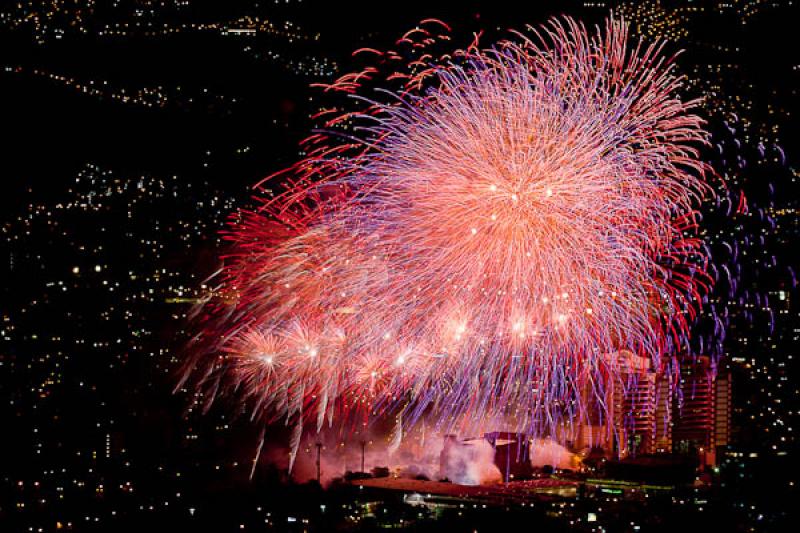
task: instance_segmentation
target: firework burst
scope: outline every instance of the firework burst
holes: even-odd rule
[[[689,324],[709,286],[706,248],[696,236],[698,202],[710,193],[697,152],[708,141],[701,120],[691,112],[697,102],[679,99],[681,81],[659,44],[630,43],[624,22],[611,19],[596,34],[565,18],[485,49],[477,45],[438,57],[431,50],[447,38],[445,25],[429,20],[402,38],[394,52],[363,51],[375,57],[374,64],[324,87],[334,106],[319,113],[322,128],[303,143],[307,157],[282,175],[292,186],[235,222],[226,234],[232,245],[222,276],[227,297],[204,306],[205,332],[185,374],[213,392],[234,392],[252,404],[252,414],[268,423],[282,418],[295,426],[296,442],[302,428],[347,427],[392,414],[408,427],[423,419],[445,431],[476,432],[499,422],[539,438],[562,433],[605,405],[608,383],[639,372],[676,372],[675,358],[687,347]]]

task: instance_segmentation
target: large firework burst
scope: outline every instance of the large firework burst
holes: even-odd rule
[[[695,207],[708,192],[697,150],[708,140],[700,119],[690,112],[697,102],[679,99],[680,79],[658,44],[630,43],[624,23],[613,19],[594,34],[567,18],[485,49],[477,45],[437,57],[428,48],[446,38],[443,24],[430,20],[400,39],[397,52],[364,51],[375,56],[374,64],[325,88],[335,106],[320,113],[323,128],[303,143],[308,157],[288,171],[291,187],[234,222],[227,235],[233,245],[223,272],[225,297],[206,304],[203,343],[186,371],[215,394],[231,390],[252,402],[252,414],[268,422],[282,418],[295,425],[294,448],[304,428],[361,423],[390,414],[407,426],[424,419],[444,430],[477,431],[499,421],[537,437],[558,434],[605,406],[608,383],[641,372],[675,372],[675,358],[686,346],[689,324],[707,287],[705,247],[695,236]]]

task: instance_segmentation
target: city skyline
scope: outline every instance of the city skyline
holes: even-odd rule
[[[370,2],[236,2],[214,7],[190,1],[120,1],[107,4],[30,2],[0,8],[2,106],[12,135],[4,144],[3,291],[0,372],[11,451],[4,458],[0,528],[11,531],[124,530],[145,527],[206,527],[218,530],[374,528],[383,523],[423,529],[445,524],[484,531],[525,518],[547,530],[646,531],[698,522],[744,531],[784,531],[793,524],[792,498],[796,497],[798,395],[795,351],[799,330],[794,252],[799,231],[794,107],[799,71],[790,43],[798,8],[791,2],[729,1],[560,2],[527,7],[472,1],[459,6],[417,2],[392,7],[396,16],[383,16]],[[718,281],[692,322],[680,376],[642,370],[631,385],[608,389],[608,422],[588,423],[557,443],[583,461],[570,468],[525,459],[524,479],[511,480],[502,467],[520,450],[497,453],[499,434],[517,432],[510,426],[455,433],[462,446],[489,446],[494,457],[467,460],[489,468],[496,462],[506,484],[482,492],[437,485],[428,487],[442,498],[424,499],[424,482],[441,483],[440,456],[448,429],[424,424],[401,436],[425,461],[387,460],[383,450],[396,444],[398,422],[389,418],[368,431],[305,437],[294,447],[298,465],[287,475],[293,429],[282,418],[273,424],[253,423],[249,408],[227,400],[210,405],[204,392],[181,384],[181,367],[194,334],[197,303],[222,296],[213,278],[227,249],[223,231],[242,210],[258,208],[257,196],[281,193],[281,179],[260,193],[253,185],[309,155],[299,143],[315,131],[312,116],[329,103],[322,85],[363,66],[354,49],[390,50],[399,38],[426,19],[441,19],[451,28],[453,41],[495,43],[513,29],[544,25],[551,16],[571,16],[594,28],[613,10],[628,22],[633,38],[662,39],[686,79],[681,97],[703,99],[698,111],[712,137],[702,156],[729,192],[704,205],[699,235],[710,251],[709,275]],[[688,481],[650,482],[643,468],[657,478],[668,457],[697,459]],[[488,509],[458,516],[458,504]],[[382,467],[405,467],[383,480]],[[315,488],[318,466],[327,491]]]

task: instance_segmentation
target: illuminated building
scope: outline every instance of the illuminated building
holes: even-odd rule
[[[731,385],[730,374],[721,372],[715,377],[709,357],[701,356],[682,365],[679,385],[675,401],[675,420],[673,430],[673,448],[675,452],[686,454],[697,454],[702,465],[711,466],[716,465],[717,449],[730,443]]]
[[[526,435],[518,433],[500,432],[492,432],[484,434],[484,438],[491,444],[495,451],[494,462],[503,476],[503,480],[507,482],[515,479],[521,479],[530,477],[532,470],[530,460],[530,442]]]
[[[646,372],[637,374],[627,374],[622,377],[627,381],[614,387],[613,402],[613,420],[615,429],[617,454],[622,457],[650,452],[654,442],[656,425],[655,414],[655,373]]]
[[[607,388],[602,404],[596,399],[591,402],[586,424],[582,424],[576,444],[579,449],[594,447],[602,448],[607,457],[623,457],[669,451],[671,447],[671,414],[669,379],[652,371],[648,360],[638,357],[626,350],[612,356],[625,370]],[[584,395],[592,394],[585,390]]]
[[[676,387],[672,386],[669,375],[655,373],[647,368],[644,361],[635,361],[632,355],[626,354],[628,370],[609,389],[604,399],[607,409],[605,415],[598,402],[589,412],[586,422],[581,425],[574,448],[581,449],[597,447],[602,449],[606,457],[623,458],[658,453],[696,454],[703,465],[716,465],[717,449],[730,444],[731,424],[731,375],[721,370],[716,376],[712,370],[710,358],[703,356],[682,365],[680,379]],[[610,418],[610,424],[605,423],[604,416]]]

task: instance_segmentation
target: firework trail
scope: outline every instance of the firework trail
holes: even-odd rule
[[[435,56],[432,49],[449,39],[444,24],[428,20],[399,40],[397,51],[362,50],[374,63],[323,88],[333,105],[317,114],[321,129],[302,143],[307,158],[281,174],[291,186],[235,220],[226,235],[232,246],[222,273],[222,296],[203,307],[204,332],[185,373],[212,397],[229,393],[247,404],[254,419],[292,424],[293,459],[302,433],[332,426],[344,432],[387,416],[410,428],[422,420],[441,431],[479,432],[499,422],[539,438],[562,434],[580,425],[590,411],[606,410],[608,383],[642,372],[677,372],[676,358],[689,347],[689,327],[711,283],[706,246],[697,236],[697,207],[711,192],[698,151],[709,141],[701,120],[691,112],[698,102],[679,99],[682,81],[659,44],[630,43],[624,22],[611,19],[594,34],[572,19],[562,19],[484,49],[476,42],[464,49]]]

